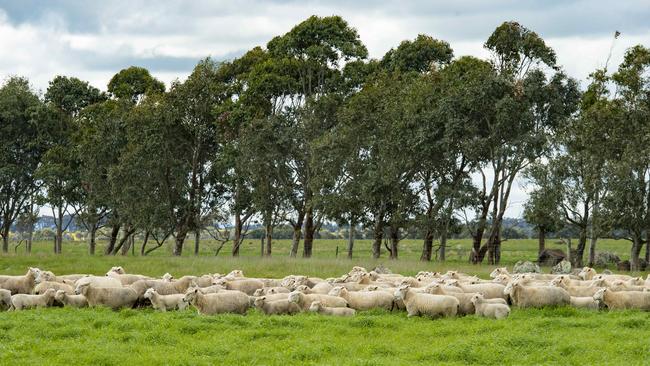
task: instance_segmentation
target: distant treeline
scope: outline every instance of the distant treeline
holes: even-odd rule
[[[472,262],[499,263],[502,239],[522,234],[504,220],[513,187],[523,177],[531,193],[523,215],[539,238],[541,252],[550,233],[566,233],[579,239],[571,258],[576,266],[582,265],[585,248],[589,248],[589,263],[593,263],[598,238],[615,236],[630,239],[632,268],[637,267],[642,246],[650,240],[650,86],[648,76],[650,51],[641,45],[629,48],[618,70],[595,69],[584,90],[558,66],[554,51],[533,31],[513,21],[501,23],[483,44],[491,56],[485,60],[468,56],[456,57],[449,43],[423,34],[398,44],[379,59],[371,59],[356,30],[340,17],[310,17],[289,31],[231,61],[200,60],[187,80],[173,82],[169,88],[141,67],[130,67],[115,74],[103,92],[72,76],[55,76],[42,98],[23,77],[9,77],[0,89],[0,235],[7,252],[10,228],[22,226],[29,246],[39,207],[51,207],[55,229],[54,251],[60,254],[63,235],[73,223],[89,233],[89,250],[93,254],[99,229],[110,237],[106,254],[127,253],[136,234],[159,246],[173,239],[173,254],[181,255],[188,237],[194,235],[193,250],[198,253],[202,232],[208,232],[238,256],[242,238],[263,235],[266,255],[271,255],[273,238],[292,236],[291,255],[311,256],[314,239],[328,222],[348,227],[348,255],[352,255],[357,228],[373,240],[373,257],[381,256],[385,241],[390,258],[398,258],[400,240],[406,237],[423,238],[421,260],[431,260],[434,246],[444,261],[447,238],[463,235],[473,238]]]

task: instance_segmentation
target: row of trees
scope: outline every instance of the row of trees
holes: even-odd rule
[[[302,256],[311,257],[315,234],[326,221],[349,226],[348,256],[352,257],[356,227],[373,228],[373,257],[381,256],[383,242],[390,258],[398,258],[400,240],[409,228],[423,232],[422,260],[431,260],[434,246],[444,261],[447,237],[463,223],[473,236],[472,262],[499,263],[504,217],[514,183],[524,172],[535,187],[525,213],[542,235],[569,224],[582,229],[577,258],[581,259],[586,239],[617,233],[639,232],[633,253],[642,245],[649,202],[645,185],[638,205],[627,202],[647,167],[645,142],[648,104],[647,62],[639,58],[649,52],[640,46],[630,50],[620,70],[610,77],[604,69],[594,73],[592,83],[584,94],[558,67],[554,53],[537,34],[514,22],[500,24],[484,45],[492,54],[489,61],[467,56],[455,58],[449,43],[424,35],[402,42],[379,59],[369,59],[357,32],[340,17],[311,17],[283,34],[229,62],[200,61],[185,82],[175,81],[168,90],[145,69],[133,67],[121,71],[112,78],[105,93],[74,77],[56,76],[41,99],[23,78],[11,77],[0,90],[1,151],[0,178],[0,232],[6,252],[10,226],[20,217],[33,217],[39,205],[51,206],[57,229],[54,251],[60,254],[66,214],[73,216],[89,230],[89,252],[95,253],[97,232],[105,231],[109,237],[106,254],[127,253],[136,233],[144,233],[143,255],[173,239],[173,254],[181,255],[188,237],[194,236],[194,252],[198,254],[201,232],[206,230],[223,245],[230,240],[235,257],[251,223],[264,227],[265,254],[271,256],[274,226],[289,224],[293,229],[291,256],[297,256],[302,242]],[[586,195],[590,195],[585,215],[576,211]],[[609,96],[610,82],[615,84],[618,92]]]

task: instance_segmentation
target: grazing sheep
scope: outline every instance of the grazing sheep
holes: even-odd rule
[[[10,308],[11,306],[11,294],[10,290],[0,289],[0,310],[6,310]]]
[[[443,295],[435,295],[424,293],[417,293],[411,290],[409,285],[403,285],[398,288],[395,293],[395,300],[401,300],[405,305],[408,317],[424,315],[433,316],[441,316],[452,317],[457,315],[460,304],[459,302],[455,297]]]
[[[604,288],[595,293],[592,299],[602,302],[609,310],[631,309],[650,310],[650,292],[644,291],[623,291],[615,292],[608,288]]]
[[[387,293],[379,291],[365,292],[351,292],[343,287],[337,286],[328,294],[332,296],[338,296],[346,300],[349,306],[350,307],[356,310],[369,310],[375,308],[382,308],[388,310],[392,310],[394,307],[394,297]]]
[[[220,279],[213,282],[214,285],[219,285],[223,286],[227,289],[240,291],[245,293],[248,295],[253,295],[256,290],[264,287],[264,283],[261,280],[245,278],[247,279],[228,280],[224,279]]]
[[[85,276],[76,281],[75,284],[76,287],[81,286],[79,285],[89,284],[97,288],[106,288],[123,287],[122,283],[118,279],[106,276],[103,277],[99,276],[92,276],[88,275],[90,276]]]
[[[116,288],[95,287],[88,283],[81,283],[75,290],[75,294],[85,296],[90,307],[101,306],[109,307],[115,310],[121,308],[132,308],[137,301],[139,297],[135,290],[129,287],[114,287]]]
[[[453,285],[457,287],[466,293],[482,293],[486,299],[499,298],[507,299],[504,293],[505,286],[495,283],[486,283],[469,285],[464,285],[457,281],[453,281]]]
[[[290,315],[298,313],[301,311],[301,307],[297,304],[286,299],[276,300],[272,301],[268,301],[265,295],[254,300],[254,306],[265,313],[267,315],[279,315],[288,314]]]
[[[182,294],[161,295],[153,288],[148,288],[144,294],[144,298],[149,299],[154,309],[164,312],[168,310],[183,310],[187,308],[188,304],[183,301],[184,295]]]
[[[549,306],[568,305],[570,302],[570,296],[568,292],[562,288],[551,286],[530,287],[522,285],[519,280],[515,280],[506,286],[504,293],[512,298],[514,304],[521,308],[530,307],[540,307]]]
[[[306,312],[309,308],[309,307],[313,301],[321,301],[325,306],[332,307],[348,307],[348,302],[344,299],[340,297],[332,296],[328,295],[312,294],[304,294],[300,292],[295,291],[290,293],[288,297],[289,301],[296,303]]]
[[[570,305],[577,308],[598,309],[600,308],[600,303],[590,296],[582,297],[577,297],[571,296],[570,299]]]
[[[43,294],[47,290],[51,288],[58,292],[60,290],[64,291],[68,294],[74,294],[74,288],[71,286],[63,283],[47,281],[45,281],[36,285],[33,290],[33,294]]]
[[[250,305],[249,295],[248,297],[244,292],[236,291],[224,293],[204,294],[197,288],[196,288],[191,291],[188,291],[183,298],[183,301],[190,304],[196,308],[199,314],[206,315],[210,315],[222,313],[228,313],[245,314]]]
[[[27,272],[25,276],[9,276],[0,284],[0,288],[8,290],[13,294],[30,294],[35,286],[35,280],[40,272],[39,268],[34,268],[30,267]]]
[[[55,300],[61,303],[65,306],[69,306],[79,308],[88,307],[88,303],[86,298],[82,295],[76,295],[68,294],[62,290],[58,290],[55,295]]]
[[[510,309],[507,305],[503,304],[495,303],[491,303],[487,302],[485,298],[480,294],[474,294],[470,301],[474,306],[476,315],[480,316],[500,320],[508,317],[510,313]]]
[[[310,306],[309,309],[310,312],[319,313],[319,314],[336,316],[344,316],[348,317],[356,315],[356,310],[351,308],[335,307],[324,307],[321,301],[313,301]]]
[[[56,291],[53,289],[49,289],[43,293],[39,295],[23,294],[22,293],[13,295],[11,298],[11,305],[10,310],[20,310],[37,307],[47,307],[52,305]]]

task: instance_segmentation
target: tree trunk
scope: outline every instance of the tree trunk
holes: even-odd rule
[[[272,254],[272,236],[273,226],[271,221],[269,220],[270,221],[265,224],[265,239],[266,245],[265,252],[265,256],[270,257]]]
[[[177,234],[175,238],[175,242],[173,252],[172,254],[175,256],[181,256],[182,254],[184,242],[188,232],[187,228],[183,227]]]
[[[290,252],[290,257],[296,257],[298,250],[302,234],[302,227],[304,219],[304,213],[300,212],[299,213],[296,221],[293,225],[292,223],[293,231],[292,244]]]
[[[349,235],[348,238],[347,255],[348,259],[352,259],[353,257],[353,251],[355,238],[355,234],[356,224],[353,218],[350,221]]]
[[[372,252],[373,258],[377,259],[380,258],[381,252],[381,246],[383,238],[383,212],[379,212],[375,217],[374,230],[374,239],[372,247]]]
[[[242,213],[238,212],[235,215],[235,229],[233,245],[232,251],[232,255],[233,257],[237,257],[239,256],[240,246],[243,239],[241,238],[242,234],[243,224],[241,218],[241,214]]]
[[[592,236],[590,241],[589,252],[589,259],[588,266],[593,267],[595,262],[596,250],[597,238],[592,231]]]
[[[63,225],[63,212],[62,207],[58,207],[58,216],[56,219],[56,227],[55,246],[54,250],[55,254],[61,254],[62,247]]]
[[[8,253],[9,245],[9,234],[6,230],[4,227],[3,230],[6,233],[3,233],[2,238],[2,249],[3,253]]]
[[[196,229],[194,235],[194,255],[197,256],[199,255],[200,241],[201,230],[200,229]]]
[[[96,225],[93,225],[91,228],[89,235],[90,235],[89,240],[89,253],[90,255],[94,255],[96,250],[96,234],[97,230],[98,230]]]
[[[129,225],[125,231],[124,230],[123,235],[122,237],[117,245],[110,254],[112,255],[116,255],[123,247],[128,241],[131,235],[135,232],[135,228]]]
[[[34,227],[34,222],[30,219],[28,230],[28,235],[26,243],[26,251],[29,255],[30,254],[32,250],[32,246]]]
[[[391,226],[390,231],[391,248],[390,255],[390,260],[394,260],[398,259],[398,247],[400,239],[399,234],[399,227],[393,226]]]
[[[105,255],[110,255],[113,251],[115,247],[119,233],[121,226],[121,224],[116,224],[112,226],[109,242],[105,250]]]
[[[121,249],[121,255],[124,256],[128,255],[129,250],[130,250],[134,243],[133,236],[134,238],[135,229],[133,233],[133,234],[128,236],[128,237]]]
[[[646,230],[646,246],[645,257],[646,265],[650,266],[650,230]]]
[[[587,236],[587,230],[586,226],[583,226],[580,230],[579,240],[578,245],[576,249],[575,257],[573,258],[576,267],[583,267],[583,256],[584,250],[586,246]]]
[[[424,237],[422,251],[420,259],[422,261],[431,261],[432,255],[433,240],[434,236],[433,231],[432,229],[427,229],[427,232],[426,232]]]
[[[140,254],[141,256],[145,256],[146,250],[146,246],[148,242],[150,234],[150,232],[146,230],[143,242],[141,247]]]
[[[444,262],[446,261],[446,248],[448,233],[448,223],[446,223],[441,234],[440,239],[439,257],[439,261]]]
[[[545,237],[546,231],[544,227],[539,227],[538,230],[538,258],[545,249]]]
[[[633,271],[639,271],[639,257],[643,244],[643,242],[640,235],[634,234],[632,238],[633,242],[631,249],[630,258],[630,269]]]
[[[308,206],[306,210],[305,217],[305,226],[304,240],[303,257],[306,258],[310,258],[312,255],[312,250],[315,231],[314,221],[313,214],[313,210],[311,206]]]

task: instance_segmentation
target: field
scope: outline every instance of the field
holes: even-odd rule
[[[97,365],[137,364],[196,365],[344,365],[529,364],[649,364],[650,313],[636,311],[614,312],[594,312],[565,308],[533,310],[514,309],[509,319],[497,322],[472,316],[455,319],[407,319],[406,314],[377,311],[361,313],[353,319],[335,319],[312,314],[267,317],[252,309],[246,316],[226,315],[206,317],[191,311],[172,313],[157,313],[150,309],[113,311],[105,309],[84,309],[52,308],[0,314],[0,364]],[[63,255],[50,255],[51,243],[36,243],[33,254],[29,256],[19,253],[0,256],[0,274],[23,274],[28,266],[36,266],[59,273],[85,273],[104,274],[112,265],[123,265],[128,272],[159,276],[166,272],[179,276],[192,273],[225,272],[238,267],[250,276],[280,277],[293,273],[327,277],[343,274],[354,264],[370,267],[381,263],[396,272],[413,274],[420,270],[445,270],[453,267],[485,278],[492,267],[469,265],[451,249],[446,264],[418,262],[420,241],[405,242],[398,261],[369,260],[369,241],[359,241],[354,261],[334,257],[336,245],[342,252],[346,243],[332,240],[315,242],[315,259],[287,259],[289,241],[277,241],[273,258],[258,258],[259,242],[247,243],[240,258],[230,258],[227,247],[217,259],[206,244],[200,257],[188,255],[173,259],[164,247],[148,257],[116,256],[87,256],[85,244],[64,242]],[[535,240],[504,242],[503,259],[508,266],[520,259],[535,259]],[[625,257],[630,247],[626,242],[602,241],[601,248]],[[466,241],[452,241],[451,245],[464,247],[470,244]]]

